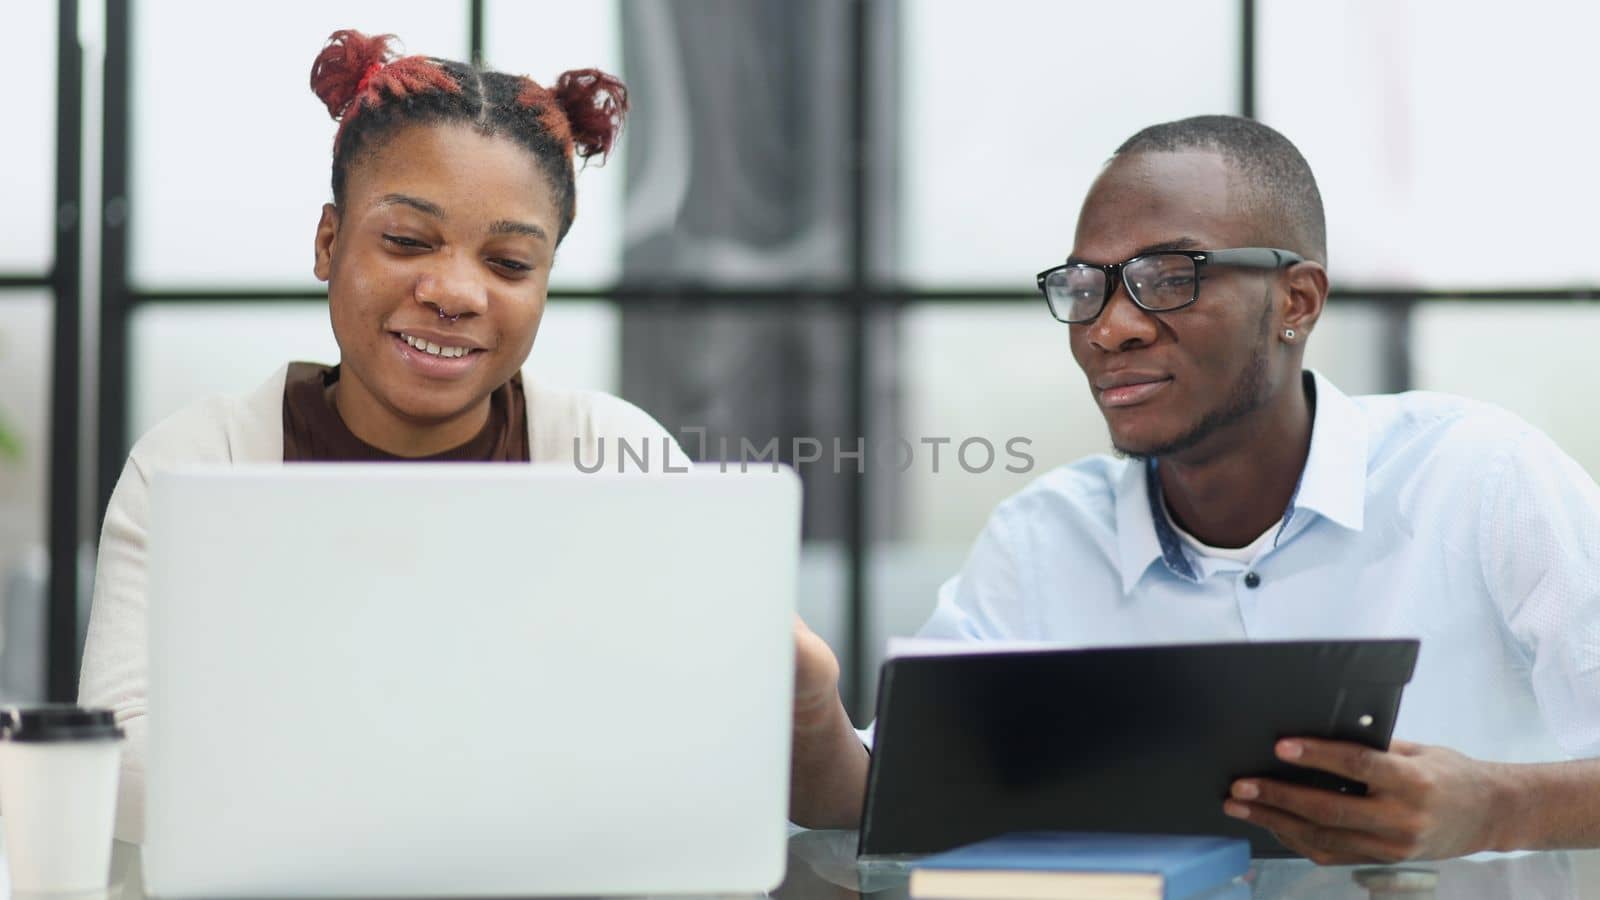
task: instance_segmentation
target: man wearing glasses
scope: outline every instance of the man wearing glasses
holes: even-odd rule
[[[1120,458],[1092,457],[1052,471],[998,507],[959,575],[945,585],[923,636],[972,640],[1033,639],[1096,645],[1420,635],[1423,648],[1389,752],[1309,739],[1282,740],[1274,750],[1283,760],[1367,782],[1368,796],[1345,795],[1252,778],[1235,783],[1223,811],[1271,830],[1285,844],[1322,864],[1443,858],[1490,850],[1600,846],[1600,548],[1600,488],[1546,437],[1504,410],[1437,393],[1350,398],[1301,363],[1329,293],[1321,194],[1303,157],[1281,134],[1247,119],[1209,116],[1153,126],[1125,141],[1088,191],[1067,262],[1038,274],[1038,285],[1088,381]],[[837,698],[837,663],[825,644],[799,625],[792,813],[799,824],[853,828],[859,814],[868,757]]]

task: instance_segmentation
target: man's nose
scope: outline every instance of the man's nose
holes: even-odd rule
[[[1139,307],[1128,293],[1125,285],[1119,277],[1114,292],[1096,319],[1088,325],[1090,344],[1097,349],[1107,352],[1120,352],[1148,345],[1156,340],[1159,330],[1153,314]]]

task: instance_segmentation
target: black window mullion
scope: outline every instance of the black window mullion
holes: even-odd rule
[[[1256,0],[1240,0],[1239,114],[1246,118],[1255,118],[1257,93],[1256,76],[1256,54],[1255,50],[1257,26],[1256,7]]]
[[[131,19],[134,14],[135,0],[106,3],[106,44],[104,82],[102,188],[104,205],[101,221],[100,330],[98,365],[99,411],[97,449],[97,508],[101,520],[126,458],[127,439],[127,354],[128,316],[132,300],[128,282],[128,239],[126,226],[129,216],[128,176],[132,142],[129,128]]]
[[[849,158],[850,297],[848,301],[849,327],[847,333],[847,434],[862,441],[867,438],[868,396],[866,350],[869,315],[875,299],[870,281],[871,239],[869,200],[871,131],[869,85],[874,83],[871,77],[872,0],[854,0],[850,22],[852,82],[861,88],[850,92],[848,136]],[[845,497],[847,512],[847,580],[845,644],[845,682],[841,687],[846,708],[859,722],[871,717],[865,705],[872,674],[867,672],[866,619],[868,561],[871,550],[868,529],[868,494],[861,464],[846,474]]]
[[[468,5],[469,23],[469,58],[473,65],[480,66],[484,65],[485,21],[484,0],[470,0]]]
[[[49,700],[68,702],[76,699],[78,674],[78,586],[80,418],[82,305],[81,286],[81,190],[83,67],[78,34],[78,0],[59,0],[57,28],[57,146],[54,261],[48,281],[54,293],[48,526],[50,555],[46,691]]]

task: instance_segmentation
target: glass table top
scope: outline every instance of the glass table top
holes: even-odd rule
[[[1466,900],[1508,899],[1600,900],[1600,851],[1519,854],[1382,867],[1366,866],[1320,867],[1301,859],[1256,860],[1243,882],[1206,896],[1208,900],[1255,898],[1314,898],[1332,900],[1459,898]],[[787,899],[869,897],[879,900],[908,897],[907,884],[912,863],[855,860],[855,831],[799,831],[790,837],[788,872],[783,885],[772,895]]]
[[[1320,867],[1303,860],[1257,860],[1244,880],[1206,896],[1208,900],[1286,898],[1420,900],[1451,898],[1458,900],[1544,900],[1600,900],[1600,850],[1485,856],[1439,862],[1415,863],[1392,867]],[[908,897],[907,885],[912,863],[899,861],[859,861],[855,855],[857,836],[855,831],[810,831],[796,829],[789,839],[787,873],[783,883],[769,895],[784,900],[844,900],[861,897],[889,900]],[[117,842],[113,855],[112,882],[104,900],[143,900],[138,846]]]

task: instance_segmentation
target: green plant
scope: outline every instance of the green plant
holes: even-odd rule
[[[23,448],[20,439],[16,436],[6,420],[0,415],[0,462],[19,462],[23,455]]]

